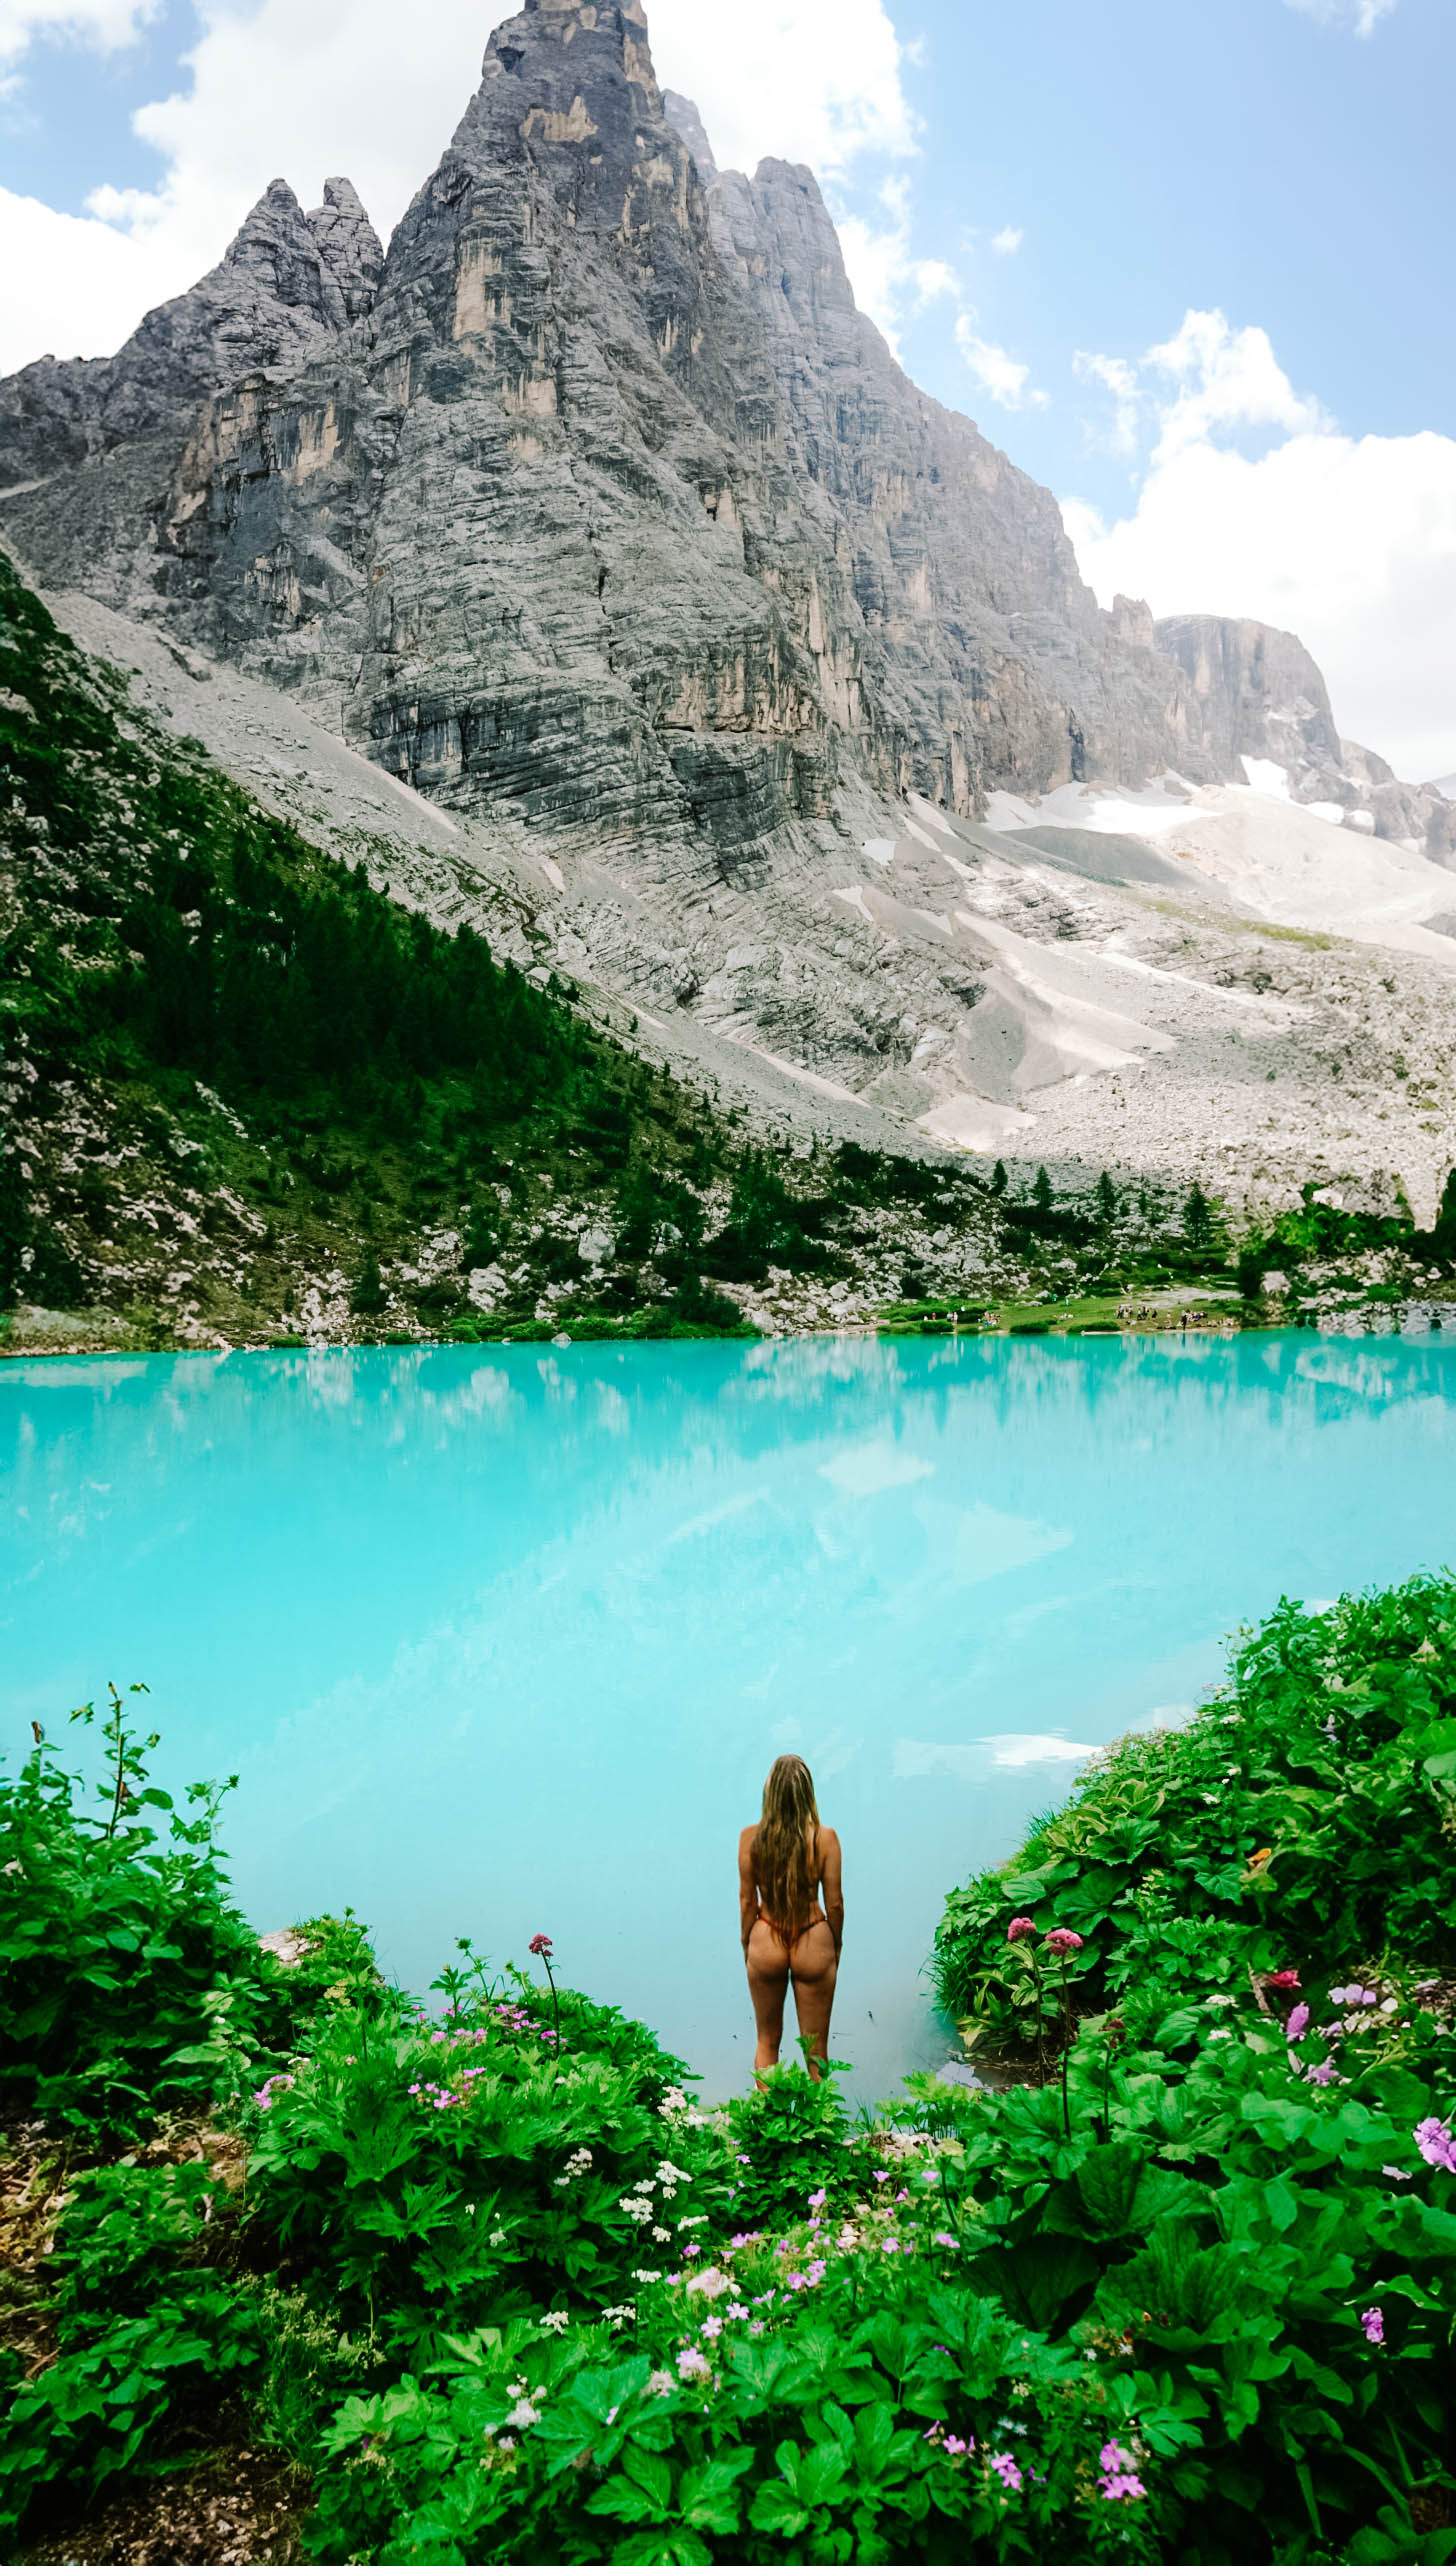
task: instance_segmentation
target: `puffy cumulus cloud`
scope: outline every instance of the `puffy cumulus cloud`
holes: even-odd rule
[[[284,175],[306,201],[316,202],[325,174],[348,173],[385,237],[442,153],[477,82],[488,32],[515,11],[508,0],[414,0],[404,47],[393,0],[195,0],[203,32],[185,62],[189,85],[138,113],[136,129],[161,155],[162,173],[155,191],[111,189],[99,168],[89,219],[78,223],[0,191],[0,268],[8,278],[0,309],[0,372],[49,347],[61,354],[109,354],[154,302],[182,290],[213,263],[272,175]],[[833,180],[866,154],[906,157],[915,149],[914,120],[902,85],[903,56],[884,0],[737,0],[731,29],[699,0],[650,0],[654,52],[663,81],[696,97],[722,162],[753,165],[765,154],[808,161]],[[13,66],[42,27],[110,46],[133,34],[157,0],[0,0],[0,73],[8,31]],[[22,258],[38,262],[45,275],[44,316],[37,330],[33,298],[9,285]]]
[[[1031,385],[1029,366],[1014,358],[1008,351],[980,336],[975,311],[966,309],[957,319],[955,330],[956,343],[978,388],[989,398],[1007,410],[1048,406],[1048,396]]]
[[[957,271],[943,259],[916,257],[912,243],[912,200],[909,179],[892,175],[877,192],[880,221],[855,213],[840,213],[838,227],[847,268],[859,307],[875,321],[898,358],[900,352],[899,333],[905,325],[941,299],[962,300],[962,285]]]
[[[1000,256],[1014,256],[1022,247],[1025,236],[1023,229],[1012,226],[1005,226],[992,237],[991,245],[993,252]]]
[[[1381,21],[1394,12],[1398,0],[1286,0],[1287,6],[1325,26],[1348,28],[1362,38],[1371,36]]]
[[[1431,431],[1402,437],[1350,437],[1287,381],[1263,331],[1232,331],[1222,315],[1191,313],[1175,338],[1133,367],[1116,358],[1082,360],[1150,444],[1134,512],[1112,524],[1079,500],[1063,511],[1085,575],[1106,605],[1118,592],[1147,598],[1158,615],[1192,611],[1251,617],[1298,633],[1324,669],[1343,730],[1383,754],[1409,782],[1449,773],[1456,761],[1456,441]]]

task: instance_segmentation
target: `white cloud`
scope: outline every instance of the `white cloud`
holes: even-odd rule
[[[1358,37],[1371,37],[1380,21],[1392,14],[1398,0],[1286,0],[1286,5],[1326,26],[1351,28]]]
[[[980,337],[973,310],[961,313],[955,328],[956,342],[976,383],[988,397],[1007,410],[1047,406],[1048,395],[1031,387],[1029,366],[1012,357],[1005,349]]]
[[[188,59],[189,87],[140,111],[136,131],[161,154],[163,173],[154,192],[112,190],[99,166],[91,220],[75,221],[0,190],[0,373],[41,352],[110,354],[152,304],[183,289],[214,263],[271,176],[284,175],[306,202],[316,202],[327,173],[349,174],[385,237],[437,162],[476,86],[488,32],[515,11],[506,1],[414,0],[405,45],[393,0],[196,0],[203,33]],[[752,166],[765,154],[807,161],[832,180],[868,153],[903,159],[915,150],[915,124],[901,81],[903,56],[884,0],[738,0],[729,41],[720,15],[697,0],[650,0],[654,53],[663,82],[695,95],[722,163]],[[156,0],[0,0],[0,73],[21,64],[25,46],[41,28],[64,29],[98,46],[122,43],[151,12]],[[44,277],[44,293],[16,280],[23,261]]]
[[[1078,350],[1073,359],[1074,372],[1080,381],[1100,385],[1114,396],[1114,415],[1110,427],[1088,430],[1090,441],[1115,453],[1131,455],[1137,451],[1139,425],[1143,404],[1143,391],[1137,368],[1128,361]]]
[[[991,246],[995,253],[1002,256],[1014,256],[1022,247],[1025,235],[1022,229],[1007,225],[992,237]]]
[[[1429,431],[1404,437],[1348,437],[1285,377],[1262,330],[1233,331],[1222,315],[1190,313],[1177,336],[1108,388],[1126,402],[1145,400],[1156,440],[1132,515],[1112,525],[1081,501],[1063,508],[1085,574],[1105,605],[1118,591],[1148,599],[1157,615],[1196,611],[1251,617],[1298,633],[1324,669],[1343,730],[1387,757],[1403,777],[1418,782],[1456,765],[1456,440]],[[1265,451],[1240,451],[1252,434]]]
[[[874,320],[898,357],[900,329],[936,301],[946,298],[960,300],[962,289],[958,273],[943,259],[917,259],[913,252],[910,183],[905,176],[891,176],[879,189],[879,203],[888,220],[879,226],[856,214],[840,213],[838,227],[846,265],[859,307]]]
[[[136,41],[142,26],[158,15],[164,0],[0,0],[0,87],[8,86],[15,67],[37,36],[75,40],[109,53]]]

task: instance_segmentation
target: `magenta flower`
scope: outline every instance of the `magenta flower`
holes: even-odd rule
[[[1013,2494],[1022,2492],[1023,2476],[1014,2458],[1004,2452],[991,2455],[989,2464],[993,2472],[998,2476],[1005,2491]]]
[[[1051,1931],[1045,1937],[1044,1947],[1060,1957],[1070,1956],[1084,1947],[1084,1939],[1068,1929],[1059,1928]]]
[[[1037,1929],[1034,1919],[1026,1916],[1021,1916],[1013,1919],[1008,1929],[1007,1936],[1008,1943],[1015,1944],[1036,1937]]]
[[[1105,2501],[1142,2500],[1146,2498],[1146,2490],[1140,2478],[1134,2473],[1121,2472],[1104,2476],[1099,2483],[1099,2493]]]
[[[1453,2136],[1450,2123],[1431,2117],[1419,2124],[1414,2133],[1415,2143],[1422,2158],[1429,2166],[1456,2174],[1456,2140]]]
[[[1266,1982],[1268,1988],[1276,1990],[1296,1990],[1301,1986],[1300,1973],[1296,1970],[1284,1970],[1270,1975]]]
[[[1383,2346],[1385,2341],[1385,2326],[1383,2312],[1379,2307],[1372,2307],[1361,2313],[1360,2322],[1367,2341],[1373,2346]]]
[[[538,1933],[531,1941],[528,1947],[531,1955],[549,1959],[553,1950],[552,1938],[548,1934]]]

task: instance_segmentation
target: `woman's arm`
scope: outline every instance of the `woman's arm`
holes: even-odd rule
[[[844,1903],[842,1891],[842,1858],[840,1841],[834,1829],[825,1827],[820,1830],[820,1849],[823,1863],[822,1890],[826,1917],[830,1927],[837,1957],[842,1949],[844,1922]]]
[[[753,1927],[758,1915],[758,1895],[753,1856],[756,1827],[742,1829],[739,1846],[739,1883],[741,1942],[746,1954]]]

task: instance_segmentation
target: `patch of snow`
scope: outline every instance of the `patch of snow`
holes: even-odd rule
[[[1244,755],[1241,761],[1249,789],[1262,796],[1288,802],[1293,799],[1287,769],[1273,760],[1252,758]]]
[[[863,852],[867,858],[882,867],[888,867],[893,861],[895,850],[895,841],[886,839],[873,839],[864,843]]]

